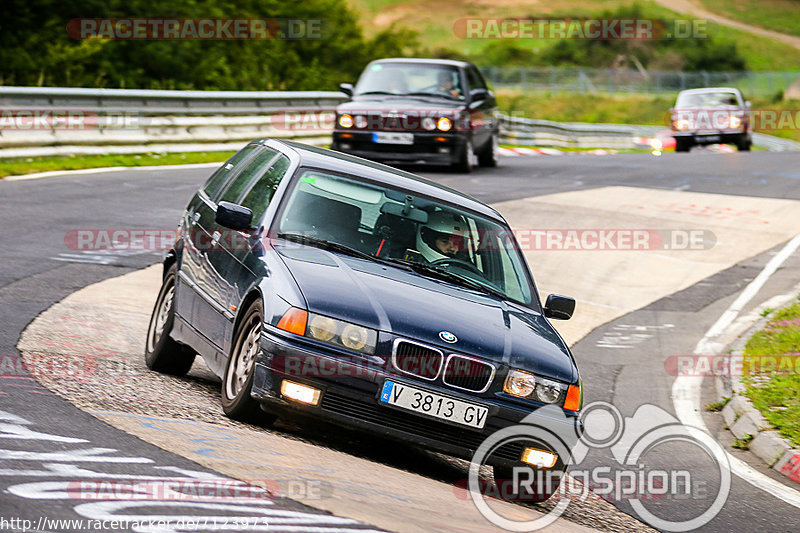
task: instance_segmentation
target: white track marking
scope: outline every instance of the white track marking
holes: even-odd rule
[[[3,181],[20,181],[56,177],[70,177],[78,175],[95,174],[100,173],[126,171],[160,170],[189,169],[197,169],[218,167],[223,162],[217,162],[213,163],[207,163],[176,165],[143,166],[127,167],[109,167],[85,169],[67,171],[61,170],[10,176],[3,178]]]
[[[724,347],[717,340],[732,324],[745,305],[756,295],[770,277],[800,246],[800,233],[786,244],[782,250],[770,260],[757,277],[753,279],[726,311],[721,316],[698,343],[694,351],[695,355],[717,355]],[[704,377],[688,376],[678,376],[673,384],[672,391],[673,402],[676,414],[682,423],[710,433],[702,418],[701,411],[701,385]],[[800,492],[785,485],[755,470],[746,463],[726,452],[731,468],[732,473],[754,486],[765,491],[791,505],[800,508]]]

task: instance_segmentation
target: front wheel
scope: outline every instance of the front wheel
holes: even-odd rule
[[[752,140],[746,136],[742,136],[739,140],[737,140],[736,144],[738,151],[750,151],[752,144]]]
[[[675,138],[675,152],[689,152],[691,148],[692,144],[690,139]]]
[[[475,156],[473,146],[471,140],[467,140],[457,162],[453,164],[453,169],[458,172],[465,173],[470,173],[473,168]]]
[[[497,134],[492,134],[490,139],[481,151],[478,157],[479,165],[485,167],[497,167],[498,163],[498,143]]]
[[[162,373],[180,376],[185,375],[190,369],[196,356],[194,351],[171,338],[170,333],[173,327],[175,312],[174,307],[177,267],[174,263],[168,270],[164,278],[149,324],[145,349],[145,361],[148,368]]]
[[[273,422],[277,417],[263,413],[260,408],[259,403],[251,397],[256,357],[260,349],[260,340],[263,323],[263,304],[258,300],[250,305],[237,329],[222,382],[221,402],[224,413],[230,418],[243,421],[257,421],[269,424]]]

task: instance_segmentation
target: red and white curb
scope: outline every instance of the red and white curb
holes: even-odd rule
[[[501,147],[497,149],[500,156],[518,156],[523,155],[527,156],[548,155],[553,155],[557,156],[578,154],[593,155],[602,155],[617,154],[616,150],[597,149],[578,152],[567,152],[553,148],[505,148]]]

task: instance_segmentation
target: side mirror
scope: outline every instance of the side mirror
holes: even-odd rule
[[[486,89],[479,88],[470,90],[470,99],[473,101],[478,101],[487,99],[489,97],[489,93]]]
[[[752,104],[751,103],[750,101],[746,101],[745,103],[745,107],[748,109],[750,109]]]
[[[352,97],[354,88],[353,84],[349,83],[340,83],[339,88],[341,92],[345,94],[349,97]]]
[[[215,222],[220,225],[230,229],[242,231],[252,229],[252,212],[249,208],[229,202],[221,201],[218,205],[215,218]]]
[[[561,320],[567,320],[571,318],[575,308],[575,300],[572,298],[555,294],[550,294],[547,298],[544,310],[545,317]]]

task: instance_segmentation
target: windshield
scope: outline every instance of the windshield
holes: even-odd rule
[[[381,94],[402,95],[434,96],[452,99],[464,99],[464,92],[462,88],[459,72],[456,68],[440,65],[424,64],[377,63],[369,65],[358,81],[354,91],[355,95]]]
[[[447,281],[462,281],[461,285],[493,294],[528,305],[532,303],[533,291],[527,271],[511,231],[508,227],[469,211],[458,209],[428,198],[408,195],[404,192],[372,184],[353,177],[345,177],[313,169],[301,169],[282,214],[273,229],[279,236],[301,242],[296,236],[312,237],[304,242],[313,245],[315,239],[342,245],[383,262],[392,262],[400,266],[419,266],[416,271],[442,280],[441,272],[447,273]]]
[[[740,106],[736,93],[729,91],[720,91],[718,92],[692,93],[683,93],[679,95],[675,107],[679,109],[714,108],[729,107]]]

